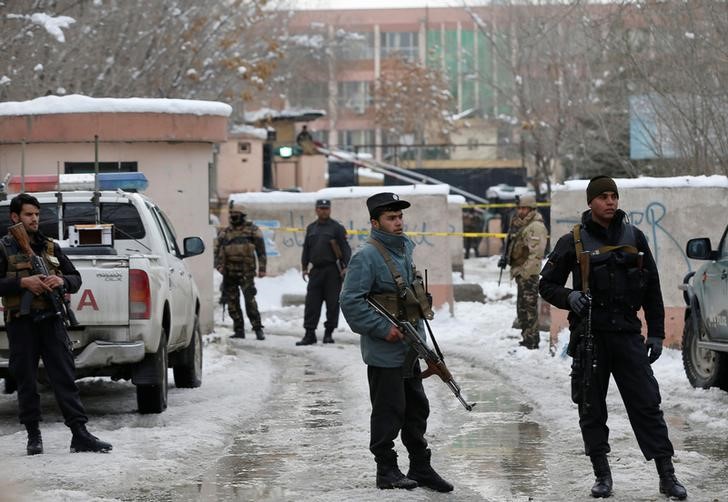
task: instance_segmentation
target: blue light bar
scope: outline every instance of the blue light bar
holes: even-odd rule
[[[120,172],[116,173],[99,173],[99,190],[115,190],[119,188],[123,190],[140,192],[145,190],[148,186],[148,181],[144,174],[140,172]]]
[[[140,192],[145,190],[148,186],[148,181],[142,172],[115,172],[113,173],[99,173],[98,178],[99,190],[114,190],[119,189]],[[60,174],[59,186],[61,190],[92,190],[95,188],[94,179],[94,174],[90,173],[84,173],[82,174]]]

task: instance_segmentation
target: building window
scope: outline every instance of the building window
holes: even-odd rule
[[[354,32],[345,32],[341,30],[337,35],[339,41],[337,55],[340,58],[346,60],[369,60],[374,58],[374,53],[373,32],[360,33]]]
[[[367,81],[350,81],[346,82],[338,82],[338,93],[337,104],[339,108],[349,109],[359,113],[364,113],[368,107],[372,105],[372,83]]]
[[[375,131],[371,129],[367,130],[338,130],[338,147],[341,149],[353,152],[363,153],[374,153],[375,135]]]
[[[306,107],[324,109],[328,109],[329,89],[328,82],[318,81],[314,81],[303,79],[297,79],[292,84],[291,88],[288,93],[288,97],[292,106],[297,107]]]
[[[239,154],[249,154],[251,151],[251,143],[249,142],[238,142],[238,147],[237,149]]]
[[[132,162],[99,162],[99,172],[107,173],[112,172],[138,172],[138,165],[136,161]],[[64,162],[64,173],[68,174],[95,173],[94,162]]]
[[[381,32],[381,54],[382,58],[403,57],[410,61],[416,61],[419,55],[418,42],[419,34],[416,32]]]

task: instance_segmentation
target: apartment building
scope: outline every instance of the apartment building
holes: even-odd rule
[[[296,11],[289,28],[305,54],[299,62],[295,84],[288,88],[287,105],[326,109],[328,114],[309,125],[320,141],[343,148],[371,153],[380,159],[388,154],[387,145],[402,142],[376,126],[374,118],[374,102],[375,82],[390,65],[400,58],[440,69],[447,79],[456,114],[469,111],[479,119],[477,127],[484,127],[482,138],[484,143],[498,138],[498,123],[491,119],[509,112],[509,104],[494,90],[505,85],[494,85],[498,75],[492,45],[477,26],[481,19],[462,8],[404,8],[396,9],[318,10]],[[470,148],[483,157],[482,148],[470,134]],[[500,158],[494,145],[485,157]],[[461,158],[469,156],[462,151],[452,156]],[[491,17],[489,26],[496,26]]]

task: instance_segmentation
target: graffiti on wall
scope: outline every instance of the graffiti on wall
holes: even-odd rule
[[[688,271],[691,271],[691,265],[684,251],[683,245],[676,239],[671,231],[664,226],[663,222],[668,214],[668,210],[662,201],[652,201],[647,203],[644,210],[632,210],[627,213],[630,221],[644,233],[650,246],[656,263],[659,265],[660,261],[660,255],[666,253],[668,248],[674,247],[685,262]],[[556,218],[555,223],[559,225],[563,224],[570,227],[581,221],[574,219],[560,219]]]

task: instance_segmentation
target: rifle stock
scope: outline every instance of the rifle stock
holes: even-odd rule
[[[345,274],[345,267],[342,260],[343,254],[339,245],[336,239],[330,239],[329,243],[333,251],[336,258],[335,262],[340,275],[342,279]]]
[[[378,302],[373,298],[367,296],[367,301],[372,308],[394,325],[402,332],[408,345],[414,349],[418,356],[424,360],[427,365],[427,369],[421,373],[421,378],[426,378],[434,374],[438,376],[450,389],[467,411],[472,411],[473,406],[477,403],[468,404],[462,396],[461,389],[454,379],[451,373],[441,358],[423,342],[414,326],[409,321],[402,321],[398,319],[389,312]]]
[[[43,294],[52,307],[52,312],[43,313],[35,317],[33,321],[39,321],[48,317],[55,316],[59,316],[67,327],[75,327],[79,325],[74,313],[70,306],[70,303],[66,296],[65,286],[61,286]],[[30,274],[47,276],[51,275],[43,259],[34,253],[30,244],[29,237],[22,222],[9,226],[8,230],[18,244],[22,252],[30,257],[32,270]],[[34,294],[30,291],[26,290],[21,298],[20,311],[20,316],[29,315]]]

